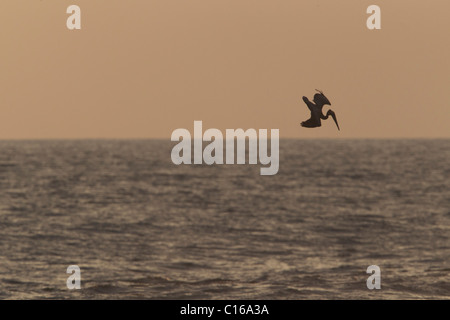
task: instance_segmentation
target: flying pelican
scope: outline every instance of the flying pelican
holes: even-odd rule
[[[308,107],[311,113],[311,117],[307,120],[302,122],[300,126],[309,128],[320,127],[321,125],[321,120],[327,120],[330,114],[337,126],[338,130],[340,130],[335,113],[331,109],[324,115],[322,111],[323,106],[327,104],[328,105],[332,105],[329,101],[323,93],[323,92],[316,89],[319,93],[315,94],[313,99],[314,103],[310,101],[307,97],[303,96],[303,100]]]

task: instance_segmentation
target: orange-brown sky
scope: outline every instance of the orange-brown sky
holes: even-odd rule
[[[81,138],[169,138],[175,128],[187,128],[193,132],[193,120],[203,120],[203,128],[279,128],[281,137],[312,138],[387,138],[450,137],[450,1],[389,0],[282,0],[55,0],[1,0],[0,8],[0,139]],[[339,120],[340,132],[329,119],[318,129],[301,128],[298,123],[309,118],[309,112],[301,98],[304,94],[312,100],[316,88],[323,90],[330,100]],[[70,32],[66,27],[66,8],[72,4],[80,5],[82,12],[82,30]],[[381,6],[382,30],[369,31],[366,27],[366,8],[372,4]]]

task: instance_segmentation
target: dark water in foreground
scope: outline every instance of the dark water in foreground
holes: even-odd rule
[[[131,298],[186,299],[281,299],[450,298],[450,140],[348,141],[318,141],[280,140],[280,172],[274,176],[259,176],[259,165],[174,166],[170,160],[171,141],[138,141],[82,141],[0,142],[0,298],[12,299],[27,298],[127,299]],[[81,267],[82,289],[69,291],[66,286],[66,268],[73,263]],[[370,265],[380,265],[382,290],[368,290],[366,268]]]

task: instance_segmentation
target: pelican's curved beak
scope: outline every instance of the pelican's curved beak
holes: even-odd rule
[[[336,116],[333,112],[332,114],[331,114],[334,121],[335,122],[338,129],[340,132],[340,130]]]

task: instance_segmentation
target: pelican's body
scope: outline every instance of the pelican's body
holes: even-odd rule
[[[338,130],[340,130],[335,113],[331,109],[327,111],[326,115],[324,115],[322,109],[325,104],[332,105],[329,101],[321,91],[320,94],[315,94],[313,99],[314,103],[310,101],[307,97],[303,96],[303,101],[305,102],[309,109],[311,113],[311,117],[307,120],[302,122],[300,126],[309,128],[320,127],[321,125],[321,120],[326,120],[331,115],[333,119],[337,126]]]

